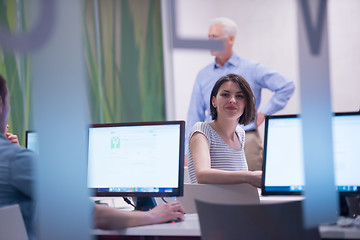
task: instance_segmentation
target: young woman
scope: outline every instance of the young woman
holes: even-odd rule
[[[210,98],[210,109],[213,122],[199,122],[195,124],[190,134],[188,165],[191,181],[193,183],[218,184],[227,184],[248,183],[256,187],[261,187],[262,171],[248,171],[244,150],[245,138],[245,132],[238,124],[246,124],[254,120],[256,113],[253,93],[247,81],[241,76],[234,74],[228,74],[217,81],[212,90]]]

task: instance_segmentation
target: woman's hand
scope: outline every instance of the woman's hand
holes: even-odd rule
[[[247,182],[255,187],[260,188],[261,188],[262,180],[262,171],[250,171],[249,182]]]
[[[149,212],[154,220],[154,223],[159,223],[166,222],[174,220],[178,220],[183,221],[184,215],[184,210],[179,201],[174,201],[173,202],[161,204],[156,206],[156,207],[149,211]]]

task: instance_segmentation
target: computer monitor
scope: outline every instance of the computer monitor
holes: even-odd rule
[[[37,132],[29,130],[28,129],[25,133],[25,147],[30,150],[31,150],[36,153],[39,154],[38,134]]]
[[[154,197],[183,196],[184,154],[184,133],[185,121],[163,121],[161,122],[114,123],[112,124],[94,124],[89,127],[88,144],[88,187],[93,190],[95,196],[121,196],[144,197]]]
[[[264,149],[262,195],[281,195],[300,194],[304,188],[303,144],[302,143],[302,126],[300,116],[294,115],[283,115],[279,116],[267,116],[265,120]],[[359,149],[360,143],[360,112],[347,112],[345,113],[335,113],[332,118],[333,148],[335,175],[335,182],[337,190],[342,194],[350,195],[360,193],[360,176],[359,172],[360,166],[360,153]]]

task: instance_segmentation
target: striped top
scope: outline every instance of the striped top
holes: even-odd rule
[[[193,127],[191,132],[189,136],[189,142],[194,133],[199,132],[203,134],[208,140],[210,144],[210,150],[211,168],[222,170],[231,171],[247,171],[248,168],[245,156],[244,148],[245,138],[245,132],[242,128],[238,126],[236,130],[236,133],[239,138],[241,145],[241,149],[234,149],[229,146],[222,138],[211,126],[208,122],[197,122]],[[192,154],[190,149],[190,145],[189,143],[188,167],[191,183],[197,183],[193,162]]]

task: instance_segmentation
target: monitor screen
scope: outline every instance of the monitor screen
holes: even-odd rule
[[[300,194],[304,188],[304,177],[303,154],[301,118],[296,115],[283,115],[279,116],[268,116],[265,120],[264,149],[263,174],[262,195],[279,195]],[[333,150],[336,189],[340,192],[345,193],[360,193],[360,175],[358,171],[360,168],[360,152],[358,149],[360,145],[360,112],[350,112],[346,113],[337,113],[332,116]]]
[[[36,153],[39,154],[38,136],[37,132],[28,130],[28,131],[25,132],[25,145],[27,149],[31,150]]]
[[[183,192],[184,156],[184,133],[185,121],[165,121],[163,122],[118,123],[114,124],[96,124],[89,127],[88,144],[88,187],[94,190],[96,196],[149,196],[153,197],[162,196],[182,196]]]

